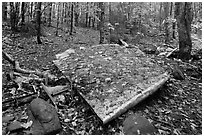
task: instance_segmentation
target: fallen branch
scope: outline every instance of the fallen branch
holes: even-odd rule
[[[189,66],[193,68],[197,69],[198,67],[186,62],[184,62],[181,60],[174,60],[176,61],[184,64],[185,65]]]
[[[175,51],[179,48],[176,48],[174,49],[166,55],[167,58]]]
[[[12,64],[14,68],[14,71],[25,74],[33,74],[37,75],[41,77],[45,77],[44,78],[48,77],[48,79],[52,80],[56,78],[56,76],[50,74],[46,71],[42,72],[38,70],[29,70],[20,68],[20,66],[19,62],[14,60],[10,55],[3,51],[2,50],[3,58]]]
[[[55,108],[57,110],[58,110],[57,106],[54,101],[53,98],[49,92],[49,90],[42,82],[41,85],[45,92],[48,96],[50,98],[51,102]]]
[[[67,86],[60,86],[50,87],[46,86],[47,89],[50,94],[54,96],[55,95],[59,94],[68,90]]]
[[[8,99],[2,102],[2,110],[5,110],[9,108],[10,107],[12,107],[11,103],[13,102],[17,102],[17,106],[20,106],[30,102],[39,95],[36,94],[38,93],[32,93],[34,94],[29,94],[22,96],[14,98]]]

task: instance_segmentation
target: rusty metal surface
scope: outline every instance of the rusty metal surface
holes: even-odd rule
[[[115,111],[126,102],[130,100],[134,97],[141,93],[146,89],[167,76],[161,74],[165,73],[164,69],[158,66],[155,61],[150,59],[145,56],[145,54],[136,47],[134,48],[128,48],[122,47],[116,44],[105,44],[101,45],[96,45],[88,48],[86,47],[78,47],[74,49],[70,49],[60,54],[56,55],[57,60],[54,61],[55,65],[68,77],[77,84],[78,88],[80,88],[80,93],[93,109],[102,121],[109,115]]]

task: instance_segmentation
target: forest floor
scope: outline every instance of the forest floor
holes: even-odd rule
[[[137,113],[142,115],[149,120],[158,131],[156,134],[174,135],[179,134],[186,135],[193,135],[202,134],[202,76],[194,78],[189,71],[189,63],[184,63],[170,59],[161,58],[154,55],[147,55],[159,61],[163,61],[166,64],[178,64],[182,69],[185,74],[185,80],[177,80],[171,77],[162,88],[154,94],[149,97],[114,120],[104,126],[99,121],[97,117],[78,95],[75,95],[74,99],[67,107],[59,106],[59,113],[63,127],[63,131],[58,134],[83,134],[87,135],[94,134],[123,134],[123,123],[126,117],[131,114]],[[24,37],[22,34],[15,38],[10,38],[10,31],[3,28],[2,37],[11,39],[7,42],[2,44],[2,50],[11,55],[15,60],[19,61],[21,67],[25,69],[31,69],[33,70],[38,69],[42,70],[47,68],[51,70],[54,75],[63,75],[55,73],[60,73],[55,66],[52,61],[55,60],[55,55],[59,53],[63,52],[69,48],[73,48],[77,46],[87,46],[99,44],[99,33],[98,31],[86,28],[76,28],[76,33],[70,36],[69,33],[65,33],[65,31],[59,30],[59,35],[55,36],[55,28],[50,27],[45,29],[46,37],[42,37],[43,44],[36,44],[36,37]],[[2,95],[4,98],[4,94],[8,88],[8,80],[6,79],[6,75],[12,68],[11,64],[10,64],[2,58]],[[15,117],[16,120],[21,119],[23,111],[24,113],[28,104],[17,107],[13,107],[3,110],[2,116],[11,115]],[[6,130],[9,123],[3,123],[2,134],[28,134],[25,132],[18,132],[10,133]],[[163,44],[160,42],[150,41],[149,37],[142,40],[144,42],[155,44]],[[190,64],[198,67],[202,66],[202,60],[192,62]],[[62,93],[66,96],[70,96],[70,94]],[[169,66],[162,66],[167,69]],[[72,119],[67,121],[68,117]],[[155,37],[154,39],[159,39]]]

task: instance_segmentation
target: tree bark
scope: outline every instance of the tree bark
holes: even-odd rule
[[[112,25],[113,24],[112,21],[112,13],[111,2],[109,2],[109,21]]]
[[[21,20],[22,18],[21,23],[25,23],[25,2],[22,2],[21,13]]]
[[[104,43],[105,37],[104,26],[105,14],[105,10],[104,3],[103,2],[99,2],[99,8],[101,9],[100,20],[100,39],[99,43],[101,44]]]
[[[48,27],[52,26],[51,25],[52,13],[52,2],[50,2],[49,5],[49,12],[48,23]]]
[[[37,17],[37,12],[36,12],[38,9],[38,2],[34,2],[34,6],[33,17],[35,20]]]
[[[178,29],[179,41],[179,58],[183,60],[189,60],[191,57],[192,44],[191,37],[191,27],[192,17],[191,4],[193,3],[187,2],[176,2],[175,5],[175,10]]]
[[[52,10],[53,14],[52,12],[52,18],[55,18],[55,12],[56,8],[55,10],[56,4],[57,3],[53,3],[52,6]]]
[[[75,9],[74,16],[74,20],[75,26],[78,26],[79,24],[79,3],[77,3],[79,2],[75,3]]]
[[[74,23],[74,3],[72,3],[71,6],[71,22],[70,31],[70,35],[74,34],[73,33]]]
[[[62,1],[61,10],[61,15],[60,19],[61,19],[60,23],[63,24],[64,20],[64,9],[65,5],[64,7],[65,3],[63,2]]]
[[[197,11],[196,6],[196,2],[194,3],[193,4],[194,10],[193,8],[194,14],[194,22],[196,22],[197,18]]]
[[[88,27],[88,19],[89,13],[88,15],[89,10],[89,6],[87,1],[86,6],[86,27]]]
[[[3,21],[7,21],[7,2],[2,2],[2,13]]]
[[[42,44],[42,42],[40,38],[41,32],[41,2],[38,2],[37,5],[37,42],[38,44]]]
[[[168,2],[164,2],[164,6],[165,20],[165,25],[164,23],[165,29],[165,36],[166,34],[165,42],[166,44],[169,43],[169,29],[168,31],[169,24],[168,20],[169,16],[169,3]]]
[[[88,27],[91,27],[91,18],[92,20],[91,16],[89,16],[88,23]]]
[[[57,6],[57,22],[56,31],[55,35],[58,36],[58,31],[59,23],[60,11],[59,13],[60,9],[60,1]]]
[[[33,18],[33,2],[31,2],[30,9],[30,15],[32,21]]]
[[[162,24],[161,26],[162,22],[162,1],[160,4],[159,14],[160,16],[160,20],[159,24],[160,22],[160,28],[159,26],[160,29],[160,33],[162,30]]]
[[[16,21],[16,15],[15,11],[14,2],[10,2],[10,19],[11,29],[12,31],[16,31],[17,30],[16,25],[17,24]]]
[[[176,35],[174,34],[176,34],[175,30],[176,26],[176,22],[173,21],[172,24],[172,38],[175,39],[176,39]],[[174,4],[175,3],[171,2],[171,12],[170,12],[172,16],[172,18],[175,18],[175,14],[173,10],[174,8]]]

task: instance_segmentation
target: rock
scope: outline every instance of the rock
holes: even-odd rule
[[[184,74],[183,73],[179,67],[174,67],[174,69],[172,73],[171,73],[174,78],[175,79],[180,80],[184,80],[185,78]]]
[[[15,122],[10,123],[8,127],[7,126],[7,130],[11,132],[11,131],[15,131],[18,130],[23,129],[23,125],[22,127],[21,122],[17,121],[13,121]]]
[[[33,121],[34,122],[32,126],[33,134],[56,134],[61,130],[61,126],[60,121],[58,117],[58,115],[55,108],[50,104],[42,99],[38,98],[32,101],[30,105],[28,114],[29,116]]]
[[[137,114],[133,114],[133,115],[128,116],[125,120],[123,124],[124,128],[123,131],[124,129],[124,134],[127,135],[142,135],[155,134],[156,130],[157,131],[151,123],[144,117]]]

